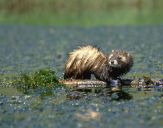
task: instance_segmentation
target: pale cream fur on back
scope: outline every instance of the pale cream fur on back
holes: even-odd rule
[[[103,64],[101,63],[107,60],[104,54],[101,52],[96,48],[89,45],[88,46],[80,47],[80,48],[73,51],[74,52],[69,53],[69,56],[67,62],[65,66],[65,70],[70,70],[71,68],[71,71],[75,70],[78,72],[76,73],[81,73],[87,70],[97,70],[95,69],[101,67],[100,64]]]

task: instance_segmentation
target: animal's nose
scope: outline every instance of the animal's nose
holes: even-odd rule
[[[113,61],[112,59],[111,64],[114,64],[114,60]]]

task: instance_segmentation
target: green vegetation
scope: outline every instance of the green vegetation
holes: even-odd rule
[[[25,74],[23,74],[19,77],[18,78],[16,81],[17,84],[24,84],[24,85],[29,87],[30,89],[30,87],[35,88],[39,86],[42,87],[47,87],[45,86],[49,87],[52,86],[57,83],[57,84],[59,83],[55,75],[55,72],[49,69],[40,69],[40,70],[33,73]]]
[[[64,0],[45,0],[47,1],[41,0],[11,0],[13,1],[0,0],[0,24],[30,24],[53,25],[69,25],[86,26],[109,25],[129,25],[152,24],[163,24],[163,18],[162,14],[163,10],[161,5],[163,5],[163,1],[161,0],[104,0],[70,0],[72,1]]]
[[[48,69],[41,69],[37,71],[32,73],[21,74],[20,76],[16,76],[15,79],[12,80],[11,84],[17,88],[25,93],[27,93],[30,89],[34,89],[41,88],[47,89],[52,91],[52,88],[57,87],[64,87],[64,85],[61,85],[58,80],[58,79],[55,74],[55,71]]]

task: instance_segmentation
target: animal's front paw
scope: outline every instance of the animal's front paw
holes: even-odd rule
[[[120,79],[115,79],[117,80],[110,80],[110,82],[111,90],[115,92],[116,91],[121,91],[122,89],[122,88],[121,84],[122,86],[121,81]]]

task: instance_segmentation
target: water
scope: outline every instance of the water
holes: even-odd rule
[[[49,67],[56,70],[58,77],[63,77],[64,65],[68,52],[79,46],[89,44],[97,46],[105,53],[110,53],[112,49],[124,49],[129,51],[134,57],[134,65],[130,73],[129,73],[124,77],[131,78],[140,77],[147,74],[155,78],[162,78],[163,70],[163,35],[162,37],[163,30],[163,26],[143,26],[135,27],[127,26],[107,27],[103,26],[94,28],[66,27],[58,27],[26,26],[0,25],[0,72],[1,76],[0,95],[0,127],[36,127],[40,128],[45,127],[98,127],[130,127],[134,128],[155,127],[162,127],[163,113],[163,107],[162,109],[163,102],[162,91],[150,90],[152,91],[138,91],[137,89],[127,88],[123,89],[126,93],[121,97],[116,94],[108,95],[104,91],[100,93],[86,92],[79,92],[63,89],[65,88],[52,89],[50,95],[45,90],[37,89],[28,94],[24,94],[13,87],[6,87],[4,80],[4,76],[10,76],[25,72],[35,71],[41,68]]]

